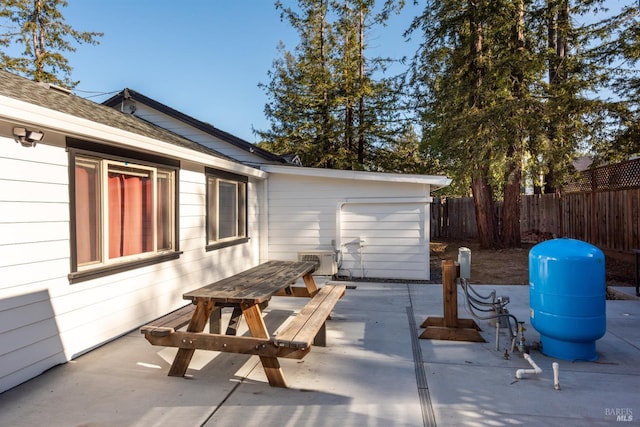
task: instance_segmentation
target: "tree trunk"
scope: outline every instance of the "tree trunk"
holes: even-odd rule
[[[548,14],[547,18],[548,22],[548,47],[550,52],[556,52],[549,58],[549,89],[552,97],[556,88],[565,82],[568,73],[562,68],[566,58],[568,47],[569,9],[569,4],[568,0],[548,0]],[[552,146],[550,157],[544,161],[549,166],[542,185],[545,193],[549,194],[554,193],[558,190],[558,179],[557,175],[553,170],[558,164],[558,160],[554,153],[565,151],[563,147],[565,143],[563,133],[561,132],[562,126],[559,118],[552,115],[552,120],[550,124],[547,136],[549,141]],[[554,106],[553,101],[547,104]]]
[[[483,42],[482,25],[478,16],[478,4],[474,1],[470,1],[470,7],[471,11],[469,23],[472,35],[470,49],[470,56],[471,60],[469,77],[471,86],[469,93],[469,108],[483,108],[482,100],[478,94],[482,85],[484,74]]]
[[[521,243],[520,224],[521,198],[521,185],[522,169],[519,154],[513,153],[507,160],[506,180],[504,186],[503,214],[503,218],[501,238],[502,247],[507,248],[516,247],[520,247]]]
[[[358,141],[357,150],[357,160],[359,169],[363,169],[364,164],[365,142],[365,113],[364,90],[363,90],[365,82],[364,81],[365,61],[364,54],[364,15],[361,3],[359,14],[359,27],[358,50],[358,57],[359,103]]]
[[[521,246],[520,221],[521,198],[522,161],[524,138],[524,129],[516,112],[517,122],[516,131],[511,134],[512,139],[506,153],[507,161],[504,179],[503,210],[503,217],[501,237],[502,247],[508,248]],[[513,31],[514,46],[516,57],[524,54],[524,1],[520,0],[518,4],[518,12]],[[524,73],[521,65],[516,63],[511,67],[511,75],[513,83],[512,92],[515,99],[520,100],[520,104],[525,103]]]
[[[483,248],[492,249],[497,247],[496,234],[496,229],[493,196],[489,183],[486,169],[482,168],[474,173],[471,184],[474,201],[476,222],[478,229],[478,235],[480,246]]]
[[[476,222],[478,229],[479,242],[482,248],[493,248],[497,246],[493,195],[488,177],[488,171],[486,167],[480,167],[473,172],[471,186],[474,199]],[[481,109],[485,106],[480,93],[483,82],[484,71],[482,22],[479,16],[478,3],[474,1],[469,1],[470,13],[469,23],[472,34],[470,48],[470,54],[471,62],[469,72],[470,90],[468,102],[469,109]],[[469,143],[480,143],[477,141],[469,141]]]
[[[330,135],[331,133],[331,125],[329,99],[329,95],[327,92],[326,85],[324,85],[322,95],[321,118],[322,122],[321,127],[320,146],[323,148],[319,160],[322,159],[323,167],[328,168],[332,168],[334,163],[331,155],[334,149]],[[327,62],[327,55],[325,45],[326,20],[325,13],[325,8],[321,0],[320,9],[322,12],[320,16],[319,28],[320,46],[320,50],[319,54],[323,72],[324,73],[328,67]]]

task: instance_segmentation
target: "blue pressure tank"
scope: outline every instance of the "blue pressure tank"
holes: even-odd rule
[[[562,238],[546,241],[534,246],[529,253],[530,309],[530,320],[532,325],[540,334],[543,353],[548,356],[568,361],[592,361],[597,359],[595,341],[606,333],[606,301],[605,258],[601,250],[591,244],[578,240]]]

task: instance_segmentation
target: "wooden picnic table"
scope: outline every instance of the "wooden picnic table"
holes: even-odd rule
[[[252,354],[259,356],[269,382],[271,386],[288,387],[277,357],[302,358],[309,352],[314,339],[319,333],[324,334],[324,324],[335,304],[344,294],[345,287],[341,285],[326,285],[320,290],[312,275],[316,267],[314,262],[270,261],[235,275],[184,294],[183,298],[192,301],[196,308],[192,310],[186,332],[174,330],[185,323],[176,321],[178,316],[173,316],[176,327],[160,322],[144,326],[141,331],[152,345],[179,347],[169,372],[169,376],[184,376],[196,349]],[[268,330],[263,319],[262,307],[274,296],[311,297],[308,304],[276,335],[272,336]],[[230,306],[235,308],[227,333],[222,334],[219,326],[220,308]],[[231,325],[241,313],[247,324],[250,336],[235,336],[235,328]],[[202,331],[211,318],[212,327],[208,333]],[[305,286],[292,286],[302,276]]]

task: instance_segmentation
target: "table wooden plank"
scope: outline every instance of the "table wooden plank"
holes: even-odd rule
[[[294,349],[287,347],[277,347],[271,339],[257,338],[246,336],[233,336],[217,334],[176,331],[166,336],[156,336],[150,335],[146,338],[152,345],[168,347],[172,347],[243,354],[297,359],[301,359],[309,353],[309,349]]]
[[[342,285],[325,285],[300,311],[297,315],[292,318],[282,329],[276,336],[274,340],[277,345],[304,349],[310,347],[317,333],[323,328],[324,324],[337,302],[344,295],[346,286]]]
[[[267,301],[281,289],[294,282],[301,277],[315,270],[315,264],[311,262],[270,261],[230,277],[189,292],[183,295],[184,299],[209,298],[216,302],[237,303],[261,303]]]
[[[267,273],[255,275],[254,282],[249,285],[244,289],[238,291],[236,298],[253,299],[263,298],[267,294],[272,295],[276,293],[281,289],[291,284],[304,275],[315,270],[315,263],[305,262],[272,261],[265,264],[270,269]],[[255,268],[260,272],[262,265]]]

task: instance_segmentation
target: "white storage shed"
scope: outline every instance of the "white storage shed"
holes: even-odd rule
[[[335,270],[338,275],[350,278],[428,280],[430,276],[429,266],[430,216],[431,191],[449,184],[450,180],[441,176],[407,175],[268,165],[261,168],[269,173],[267,212],[265,225],[268,259],[294,259],[302,255],[335,253]]]

